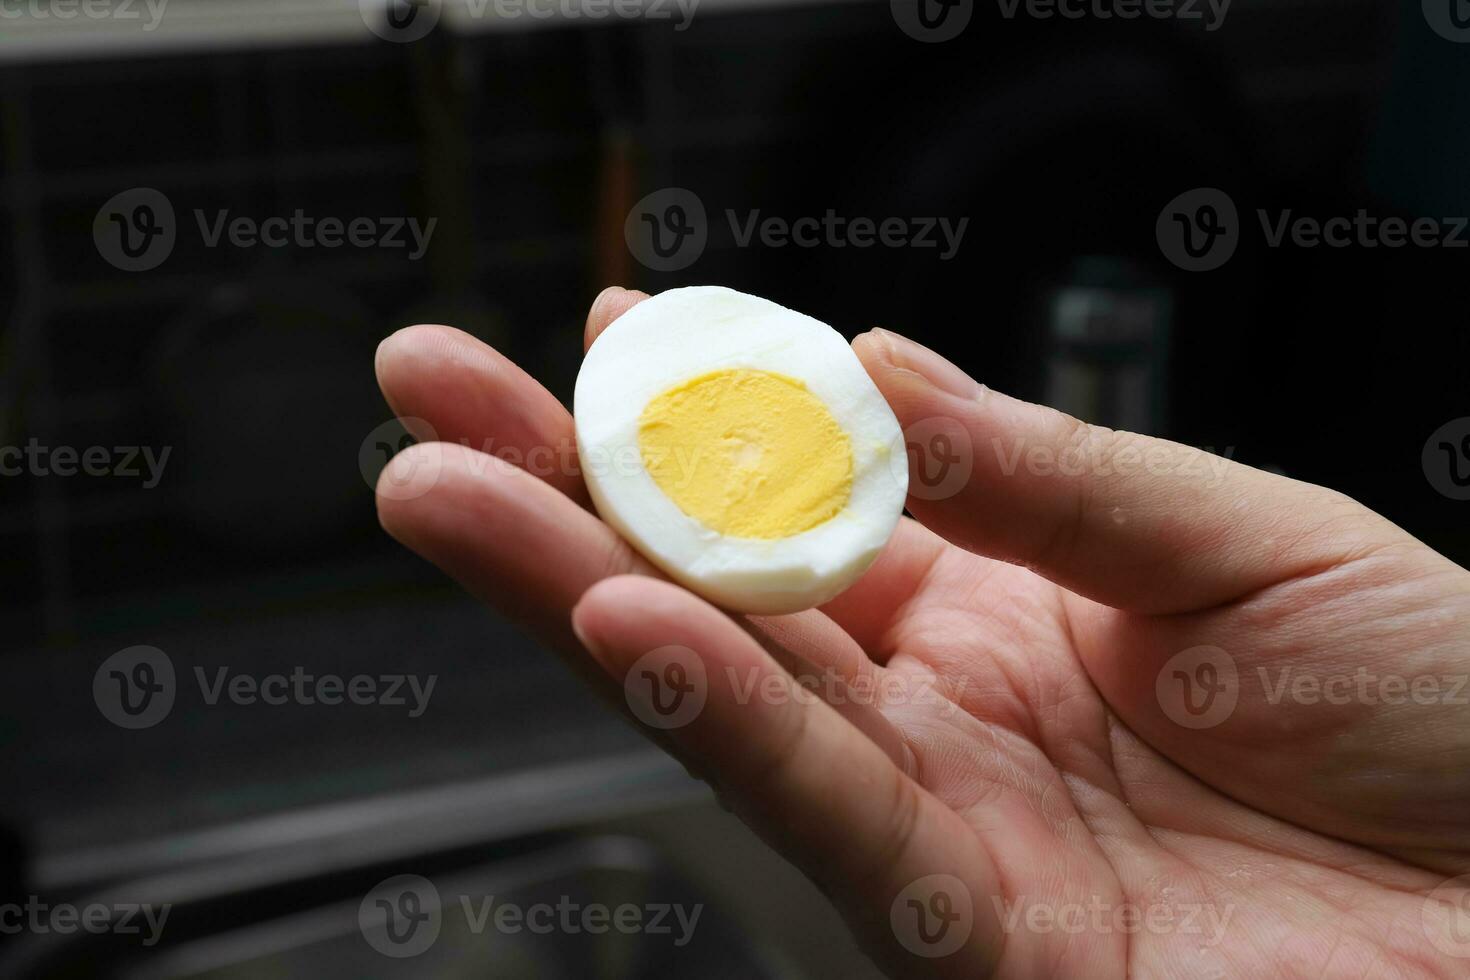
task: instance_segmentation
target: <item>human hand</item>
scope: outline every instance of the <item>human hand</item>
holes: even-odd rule
[[[398,331],[379,348],[377,378],[396,413],[428,421],[441,441],[400,452],[383,474],[397,489],[378,498],[387,531],[564,653],[595,685],[647,718],[647,684],[624,681],[650,651],[684,647],[705,700],[693,717],[649,733],[715,787],[728,806],[825,890],[871,955],[895,977],[1465,976],[1470,963],[1470,574],[1347,497],[1156,439],[1098,429],[981,387],[938,355],[890,333],[866,333],[853,346],[906,430],[941,425],[973,470],[942,500],[916,494],[886,551],[854,587],[821,609],[782,617],[729,616],[664,579],[595,516],[575,465],[571,417],[553,396],[503,356],[458,330],[424,326]],[[587,343],[644,294],[609,289],[588,315]],[[475,446],[514,456],[526,469],[489,458]]]

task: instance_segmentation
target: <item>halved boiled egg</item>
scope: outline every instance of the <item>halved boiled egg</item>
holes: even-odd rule
[[[845,339],[828,325],[770,301],[719,286],[671,289],[635,306],[609,326],[593,343],[577,378],[574,403],[575,429],[583,474],[599,514],[649,560],[678,582],[727,609],[768,614],[796,611],[826,602],[851,585],[874,560],[896,527],[907,492],[907,461],[898,421]]]

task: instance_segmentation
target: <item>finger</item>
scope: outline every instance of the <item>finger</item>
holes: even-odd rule
[[[661,578],[660,573],[602,521],[530,474],[497,458],[455,444],[429,443],[413,446],[393,458],[379,479],[378,510],[380,522],[390,535],[458,580],[468,591],[564,653],[581,650],[568,628],[570,609],[589,587],[606,577],[633,573]],[[828,675],[847,685],[874,668],[858,646],[822,613],[812,610],[792,616],[748,618],[745,625],[795,673],[820,681]],[[854,719],[879,742],[892,750],[892,739],[882,726]]]
[[[374,362],[379,384],[393,412],[406,419],[421,419],[429,423],[433,432],[413,432],[416,438],[457,443],[499,457],[526,469],[583,506],[591,506],[578,464],[571,417],[559,400],[509,359],[477,339],[452,327],[433,325],[405,327],[382,341]]]
[[[869,657],[863,648],[829,617],[816,609],[775,617],[747,616],[736,620],[790,676],[828,702],[846,720],[876,744],[903,772],[913,772],[914,760],[897,728],[882,713],[881,669]]]
[[[958,552],[937,535],[914,520],[904,517],[875,561],[853,585],[820,608],[837,623],[872,657],[880,663],[886,662],[885,654],[893,651],[888,632],[902,620],[902,614],[921,593],[946,552],[956,553],[971,561],[979,560]]]
[[[588,587],[606,576],[630,573],[655,574],[654,569],[606,525],[551,486],[509,463],[453,443],[424,443],[407,448],[392,459],[379,478],[378,509],[380,523],[392,537],[446,571],[475,595],[565,650],[577,647],[566,626],[566,614]]]
[[[990,975],[1002,944],[998,920],[991,913],[991,897],[1000,893],[994,862],[962,819],[914,783],[881,751],[823,702],[804,695],[754,641],[716,609],[671,584],[632,577],[605,580],[587,593],[572,613],[576,631],[609,674],[646,701],[639,717],[657,718],[679,755],[715,778],[723,797],[744,820],[821,885],[861,927],[879,957],[898,966],[898,975],[971,977]],[[974,915],[968,944],[946,957],[925,961],[904,948],[890,924],[890,907],[912,883],[938,873],[960,880]],[[677,706],[670,715],[649,714],[670,703],[642,674],[651,669],[652,676],[682,684],[692,710]],[[669,661],[644,656],[670,647],[683,649],[670,655],[690,671],[682,676],[667,671]]]
[[[635,290],[629,290],[619,286],[609,286],[595,298],[589,312],[584,332],[584,350],[589,348],[601,332],[626,311],[644,300],[650,298],[648,294]]]
[[[884,330],[857,337],[854,348],[906,430],[930,418],[949,419],[969,445],[974,468],[968,480],[946,499],[926,500],[911,493],[907,506],[918,519],[952,541],[978,553],[1026,565],[1067,588],[1109,605],[1140,612],[1169,613],[1211,606],[1289,578],[1322,569],[1372,550],[1391,534],[1391,526],[1340,494],[1250,468],[1187,446],[1084,424],[1050,408],[1019,401],[983,387],[935,352]]]

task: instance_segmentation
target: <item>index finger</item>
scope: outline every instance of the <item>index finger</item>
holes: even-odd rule
[[[651,296],[639,290],[630,290],[620,286],[608,286],[595,298],[589,311],[584,332],[584,351],[589,348],[599,335],[614,321],[629,309]]]

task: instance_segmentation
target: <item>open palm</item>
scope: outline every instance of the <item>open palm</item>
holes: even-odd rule
[[[380,483],[379,514],[388,531],[560,649],[833,899],[873,957],[895,976],[1006,977],[1466,976],[1470,964],[1470,574],[1343,496],[1152,439],[1097,429],[985,389],[930,351],[889,333],[864,334],[854,347],[908,432],[944,436],[942,467],[924,472],[892,543],[858,584],[821,610],[784,617],[730,617],[662,578],[592,513],[574,458],[571,418],[553,396],[498,353],[449,327],[410,327],[381,346],[376,370],[389,403],[424,442],[396,456]],[[643,294],[609,289],[589,315],[587,343]],[[689,707],[667,714],[660,678],[685,684]]]

